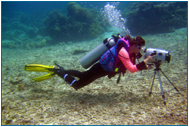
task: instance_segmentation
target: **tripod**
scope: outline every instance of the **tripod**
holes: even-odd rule
[[[157,68],[154,69],[154,73],[153,80],[151,86],[150,93],[149,91],[149,95],[150,97],[152,93],[152,89],[153,87],[156,74],[158,74],[160,88],[161,90],[163,100],[163,104],[166,105],[164,91],[163,92],[162,82],[160,76],[160,71],[163,75],[169,82],[174,88],[178,93],[182,95],[178,89],[176,89],[178,88],[174,86],[172,82],[171,84],[171,82],[168,78],[163,72],[160,67],[161,63],[159,62],[155,62],[155,67]]]

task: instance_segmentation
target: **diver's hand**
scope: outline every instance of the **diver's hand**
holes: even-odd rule
[[[145,64],[152,63],[154,60],[154,58],[156,55],[151,56],[150,54],[144,61]]]

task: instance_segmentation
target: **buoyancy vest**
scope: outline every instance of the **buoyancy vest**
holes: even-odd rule
[[[120,38],[122,39],[119,39],[115,46],[114,46],[108,50],[102,55],[100,60],[99,61],[104,70],[108,71],[109,72],[125,72],[126,70],[126,69],[123,64],[118,57],[118,54],[121,48],[124,47],[128,52],[128,48],[130,47],[129,41],[124,39],[125,38]]]

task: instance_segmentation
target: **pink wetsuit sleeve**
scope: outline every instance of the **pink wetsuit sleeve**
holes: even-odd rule
[[[133,65],[133,64],[130,60],[129,53],[125,50],[126,49],[122,47],[118,54],[119,54],[118,57],[121,61],[127,70],[128,70],[132,73],[139,71],[136,66],[137,65]]]

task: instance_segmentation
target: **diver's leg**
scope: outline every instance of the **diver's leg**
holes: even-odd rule
[[[62,78],[63,78],[71,87],[73,83],[77,81],[74,77],[68,74],[67,74],[65,70],[59,70],[55,73]]]
[[[72,88],[73,86],[76,90],[81,88],[87,85],[95,80],[104,76],[108,75],[109,72],[105,71],[101,66],[100,63],[95,64],[92,68],[91,66],[90,70],[83,72],[82,71],[82,75],[80,79],[72,84]]]
[[[80,78],[83,76],[83,72],[82,72],[75,70],[65,70],[64,72],[69,75]]]

